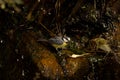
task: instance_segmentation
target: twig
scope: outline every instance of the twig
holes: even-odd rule
[[[57,36],[55,34],[48,29],[47,28],[47,27],[40,22],[39,23],[45,30],[49,32],[51,36]]]

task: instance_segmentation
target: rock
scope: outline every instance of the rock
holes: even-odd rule
[[[23,43],[26,44],[26,51],[27,49],[29,53],[27,54],[31,55],[33,61],[36,65],[38,69],[38,72],[42,74],[40,74],[40,80],[41,78],[41,77],[45,77],[49,79],[53,79],[51,80],[55,79],[60,78],[64,76],[62,69],[58,62],[58,61],[55,56],[56,55],[55,53],[51,51],[49,47],[52,47],[47,45],[49,44],[45,43],[45,45],[41,43],[38,43],[36,37],[35,39],[35,34],[34,32],[30,32],[26,34],[24,34],[23,42],[24,41]],[[37,76],[38,78],[38,75]]]
[[[45,50],[43,50],[41,56],[40,54],[40,58],[38,62],[37,61],[37,65],[43,76],[51,79],[58,79],[64,76],[63,71],[60,65],[59,65],[55,56],[49,52]]]
[[[70,57],[66,59],[66,66],[65,64],[66,75],[69,77],[74,77],[72,76],[76,77],[75,76],[79,77],[80,78],[84,76],[82,75],[86,75],[84,74],[88,71],[89,67],[89,66],[87,58],[83,57],[81,57],[73,58]],[[78,75],[78,74],[79,74],[80,75]],[[76,74],[77,74],[77,75],[76,75]]]

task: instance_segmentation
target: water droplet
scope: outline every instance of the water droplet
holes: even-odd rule
[[[24,55],[22,55],[21,58],[24,59]]]
[[[17,63],[19,60],[20,59],[17,59]]]
[[[18,49],[15,49],[15,52],[18,53]]]
[[[13,15],[15,12],[16,11],[12,11]]]
[[[23,69],[22,72],[22,76],[25,76],[25,73]]]
[[[49,13],[48,11],[48,15],[51,15],[50,11]]]
[[[41,9],[42,10],[43,10],[42,6]]]
[[[45,73],[44,69],[43,71],[42,69],[41,73]]]
[[[0,40],[0,43],[3,43],[3,40]]]

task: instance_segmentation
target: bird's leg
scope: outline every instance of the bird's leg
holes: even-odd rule
[[[60,48],[56,48],[57,52],[57,53],[60,57],[62,55],[61,50],[58,49]]]
[[[61,56],[62,55],[61,51],[58,51],[58,55]]]

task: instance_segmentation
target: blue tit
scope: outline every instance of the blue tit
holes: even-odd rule
[[[56,36],[56,37],[51,38],[47,41],[57,50],[60,49],[58,48],[65,49],[68,44],[69,40],[70,42],[70,37],[65,36],[65,37],[60,36]]]
[[[40,39],[37,41],[44,41],[50,43],[52,47],[53,46],[57,51],[60,47],[60,49],[65,49],[68,44],[68,41],[69,43],[71,39],[69,38],[71,37],[63,36],[65,37],[61,36],[56,36],[54,37],[53,37],[47,40],[45,39]]]

